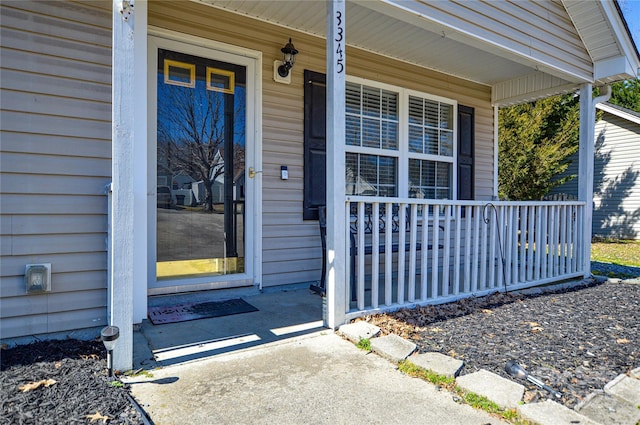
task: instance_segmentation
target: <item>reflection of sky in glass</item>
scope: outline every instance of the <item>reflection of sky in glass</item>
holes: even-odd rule
[[[164,83],[163,71],[158,73],[158,106],[157,117],[159,130],[163,131],[163,136],[177,143],[183,143],[194,138],[205,138],[202,143],[216,142],[212,140],[206,140],[206,136],[213,129],[213,134],[222,136],[224,125],[224,93],[206,89],[206,81],[202,78],[197,78],[195,88],[185,87]],[[233,96],[234,104],[234,144],[244,147],[246,143],[245,139],[246,109],[246,87],[237,85]],[[180,120],[188,120],[193,119],[198,125],[189,128]],[[192,134],[191,128],[199,129],[198,134]],[[191,104],[194,108],[188,108]]]

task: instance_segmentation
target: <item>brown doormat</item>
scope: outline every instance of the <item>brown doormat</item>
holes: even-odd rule
[[[231,315],[258,311],[258,309],[241,299],[231,299],[225,301],[190,303],[182,303],[168,306],[150,307],[148,310],[148,317],[153,324],[160,324],[173,323],[193,320]]]

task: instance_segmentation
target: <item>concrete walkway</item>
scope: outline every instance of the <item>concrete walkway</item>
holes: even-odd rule
[[[486,397],[503,408],[515,408],[522,418],[539,425],[606,424],[635,425],[640,419],[640,368],[633,370],[629,376],[621,375],[574,411],[552,400],[522,405],[523,385],[483,370],[458,377],[463,362],[437,353],[416,354],[414,343],[394,335],[376,337],[380,331],[375,326],[362,322],[342,326],[338,332],[351,342],[321,327],[321,298],[306,289],[241,296],[257,308],[256,312],[156,326],[146,321],[134,335],[134,369],[143,368],[152,372],[153,376],[122,379],[131,384],[132,393],[156,425],[181,424],[299,424],[303,423],[322,424],[505,424],[484,412],[456,402],[452,393],[437,390],[434,385],[403,374],[396,369],[397,362],[405,359],[441,375],[455,377],[460,388]],[[353,345],[364,337],[370,340],[373,353],[368,354]],[[217,292],[180,296],[181,301],[217,296]],[[176,301],[170,297],[153,299],[150,303],[168,303]]]
[[[134,396],[156,425],[185,424],[432,424],[442,425],[476,424],[480,425],[505,423],[483,412],[455,402],[451,394],[423,381],[403,374],[390,362],[375,354],[368,354],[329,331],[325,331],[241,351],[222,354],[203,360],[170,366],[152,371],[153,378],[129,378]]]

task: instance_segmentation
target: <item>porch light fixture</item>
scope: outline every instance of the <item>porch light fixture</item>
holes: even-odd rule
[[[110,380],[113,376],[113,351],[115,347],[117,340],[119,337],[119,328],[116,326],[105,326],[101,331],[101,339],[107,351],[108,375]]]
[[[281,50],[283,56],[282,63],[277,70],[280,77],[284,78],[288,77],[289,73],[295,62],[295,56],[299,53],[292,43],[292,39],[290,37],[288,42]]]
[[[548,386],[541,381],[536,378],[529,375],[527,371],[523,367],[513,360],[509,360],[505,366],[505,371],[512,376],[520,379],[524,379],[532,383],[542,389],[547,391],[557,398],[561,398],[563,394]]]

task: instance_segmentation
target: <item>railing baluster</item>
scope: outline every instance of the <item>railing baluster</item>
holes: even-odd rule
[[[399,220],[398,245],[400,247],[405,247],[406,235],[402,229],[406,229],[406,203],[400,203],[398,212]],[[404,287],[405,283],[405,249],[398,249],[398,285]],[[409,285],[407,297],[409,302],[415,301],[415,286]]]
[[[541,244],[540,248],[541,254],[541,278],[544,279],[547,277],[548,273],[547,260],[548,262],[549,233],[549,206],[545,205],[541,207],[542,209],[542,224],[540,228],[541,230]]]
[[[432,269],[431,288],[431,298],[435,300],[438,296],[439,281],[438,276],[439,263],[438,259],[439,251],[438,247],[439,245],[439,233],[440,211],[440,205],[434,205],[433,208],[432,245],[432,258],[431,265]],[[424,299],[427,298],[426,286],[425,291]]]
[[[527,264],[526,259],[526,245],[528,210],[528,206],[524,205],[526,206],[520,207],[519,215],[520,247],[519,259],[518,263],[519,273],[519,283],[524,282],[526,277],[525,276],[526,268]]]
[[[512,282],[512,259],[513,249],[512,244],[513,234],[512,228],[513,210],[513,206],[510,205],[505,207],[505,214],[506,222],[503,222],[504,224],[505,233],[503,242],[504,244],[503,251],[505,258],[507,270],[506,271],[506,280],[505,284],[508,285]]]
[[[555,215],[555,206],[550,206],[549,211],[549,231],[548,254],[547,252],[548,258],[547,264],[548,268],[547,272],[549,277],[554,276],[554,268],[553,270],[555,251],[555,223],[557,219]]]
[[[552,232],[553,236],[552,243],[553,241],[552,252],[552,266],[551,277],[554,277],[558,275],[557,270],[558,246],[559,236],[558,227],[557,225],[559,221],[559,209],[555,205],[552,207],[553,211],[553,227]]]
[[[532,205],[529,209],[528,225],[527,240],[527,273],[526,280],[530,282],[533,278],[534,263],[535,255],[534,245],[535,225],[535,219],[536,207]]]
[[[540,279],[541,271],[541,261],[543,241],[543,235],[546,233],[543,231],[542,224],[543,206],[536,206],[536,217],[535,240],[535,257],[534,280]]]
[[[578,231],[577,218],[579,207],[573,205],[571,209],[571,218],[572,232],[571,255],[571,265],[570,270],[572,273],[577,271],[577,252]]]
[[[392,221],[392,216],[393,204],[388,202],[385,207],[385,285],[385,304],[388,305],[392,304],[393,283],[392,278],[393,263],[392,240],[393,233],[390,228],[386,228]],[[404,288],[398,288],[398,304],[404,302],[404,294],[400,291]]]
[[[428,284],[428,248],[429,232],[428,205],[422,205],[423,209],[422,212],[421,229],[422,227],[421,242],[422,247],[421,254],[421,268],[420,272],[421,278],[421,300],[425,301],[427,298],[426,296]]]
[[[560,270],[558,270],[558,274],[565,274],[567,271],[567,244],[567,205],[562,205],[564,206],[560,207],[562,214],[562,218],[560,222]]]
[[[410,219],[409,228],[410,226],[409,261],[409,271],[408,275],[409,281],[409,286],[415,288],[416,270],[416,258],[417,236],[417,205],[412,203],[409,207]],[[400,245],[398,249],[404,251],[406,246]],[[421,293],[419,298],[424,299],[424,295]]]
[[[364,222],[365,208],[364,202],[358,202],[357,215],[357,234],[358,240],[357,244],[358,248],[357,256],[358,260],[357,271],[357,294],[356,296],[358,309],[363,310],[365,307],[365,226]]]
[[[472,215],[471,207],[466,206],[465,209],[464,228],[465,236],[465,240],[464,271],[464,293],[469,293],[471,280],[470,276],[471,256],[471,229],[469,224],[471,220],[471,213]]]
[[[454,279],[453,294],[458,296],[460,287],[460,254],[461,248],[460,244],[461,222],[461,206],[456,204],[455,209],[455,221],[456,229],[455,233],[454,256]]]
[[[445,208],[444,228],[443,243],[443,272],[442,283],[443,287],[442,294],[444,296],[448,296],[450,291],[450,281],[449,283],[450,275],[449,269],[450,265],[450,260],[451,216],[451,205],[446,205]],[[436,247],[432,248],[436,250]]]
[[[499,209],[499,219],[496,225],[497,233],[503,235],[498,239],[501,244],[498,254],[500,256],[497,261],[499,269],[497,272],[498,276],[498,287],[506,286],[508,285],[507,274],[507,266],[506,261],[507,257],[504,251],[508,251],[507,248],[508,223],[506,223],[507,211],[506,211],[508,207],[502,205]]]
[[[379,304],[379,264],[380,260],[379,245],[380,222],[379,217],[379,202],[374,202],[372,206],[372,248],[371,281],[371,304],[373,308],[377,308]]]
[[[469,221],[473,223],[473,239],[472,244],[473,252],[472,257],[471,288],[470,288],[472,292],[476,292],[478,289],[478,279],[479,257],[479,239],[480,221],[479,206],[469,206],[468,208],[472,213],[472,219]]]

